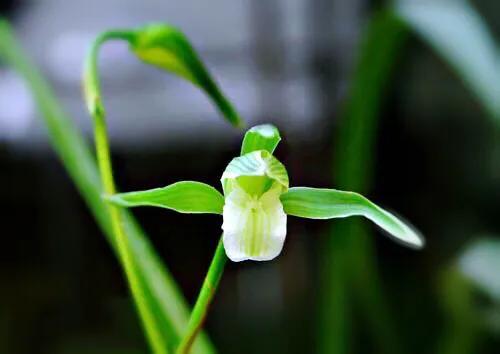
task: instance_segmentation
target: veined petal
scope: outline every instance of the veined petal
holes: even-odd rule
[[[246,260],[264,261],[273,259],[279,255],[283,247],[286,235],[286,222],[287,218],[280,200],[281,188],[280,184],[275,184],[260,197],[248,194],[244,189],[237,185],[232,190],[226,197],[223,213],[223,237],[224,247],[228,258],[236,262]]]
[[[267,187],[271,186],[273,182],[277,182],[282,188],[282,192],[287,191],[289,184],[288,175],[286,169],[282,163],[273,156],[267,150],[258,150],[233,159],[226,168],[222,176],[221,180],[225,195],[230,194],[233,188],[234,182],[242,177],[265,177],[271,180],[271,184],[264,179],[259,180],[264,185],[267,183]],[[259,186],[250,186],[255,187],[255,191],[260,193]],[[253,182],[257,182],[259,179],[252,179]]]

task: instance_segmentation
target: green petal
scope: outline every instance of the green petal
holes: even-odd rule
[[[184,78],[190,81],[205,91],[207,95],[211,98],[219,110],[226,118],[231,123],[236,126],[243,126],[240,116],[220,90],[218,86],[183,33],[171,26],[160,24],[153,24],[136,30],[133,39],[130,41],[133,52],[143,61],[149,64],[171,72]]]
[[[261,196],[250,196],[243,188],[236,186],[226,198],[223,214],[223,236],[224,248],[228,257],[235,262],[246,260],[264,261],[273,259],[279,255],[283,247],[286,235],[286,215],[279,197],[281,193],[281,187],[277,183]]]
[[[255,126],[248,130],[245,135],[243,141],[240,155],[244,155],[251,152],[259,150],[265,150],[272,154],[277,146],[281,139],[280,134],[278,130],[275,126],[268,124],[261,125]]]
[[[191,181],[181,181],[162,188],[157,188],[145,191],[131,192],[118,194],[108,197],[108,202],[125,207],[150,206],[159,207],[170,209],[182,213],[197,213],[222,214],[224,199],[220,192],[208,185],[203,183]]]
[[[272,183],[277,183],[282,187],[282,191],[287,191],[289,184],[288,175],[286,169],[282,163],[273,156],[267,150],[259,150],[234,158],[225,169],[221,179],[225,195],[228,195],[231,191],[235,182],[243,182],[249,186],[247,192],[254,194],[260,194],[271,187]],[[260,180],[254,177],[265,177]],[[245,180],[244,177],[252,177]]]
[[[340,218],[359,215],[368,218],[392,236],[408,245],[419,248],[424,247],[424,240],[418,232],[387,211],[379,207],[361,195],[352,192],[348,192],[331,189],[321,189],[302,187],[296,187],[291,189],[286,193],[281,195],[281,199],[285,212],[289,215],[314,219],[323,219]]]

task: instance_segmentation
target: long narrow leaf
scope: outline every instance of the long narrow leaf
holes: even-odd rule
[[[426,42],[456,70],[459,76],[471,90],[487,111],[500,123],[500,84],[500,56],[497,46],[493,37],[479,13],[465,0],[400,0],[395,2],[394,13],[411,28],[422,40]]]
[[[115,248],[109,216],[101,198],[102,190],[99,180],[98,170],[89,148],[85,142],[83,137],[74,125],[72,121],[62,109],[51,88],[38,71],[27,59],[22,49],[18,46],[10,27],[6,21],[0,19],[0,57],[3,59],[24,77],[33,94],[47,129],[50,140],[54,148],[70,176],[105,235],[108,242]],[[147,299],[159,322],[163,324],[164,335],[168,337],[167,342],[172,344],[172,348],[177,343],[187,324],[189,311],[187,304],[174,280],[154,250],[147,238],[130,213],[124,211],[123,216],[128,237],[132,247],[136,264],[140,271],[141,283],[147,295]],[[203,334],[196,342],[193,352],[198,353],[211,353],[215,351],[207,337]]]
[[[352,301],[359,301],[364,317],[369,324],[368,328],[375,341],[384,353],[396,353],[401,352],[400,340],[381,287],[374,254],[372,236],[359,220],[340,220],[333,223],[331,236],[325,242],[323,248],[323,266],[321,299],[322,313],[319,332],[320,348],[323,353],[348,353],[352,351],[352,343],[349,338],[352,327],[349,315]],[[374,15],[364,33],[349,93],[348,101],[343,113],[339,130],[335,142],[336,153],[334,164],[335,177],[334,185],[343,189],[364,193],[368,192],[372,174],[374,142],[376,136],[379,107],[398,52],[406,37],[405,26],[390,12],[381,12]],[[333,297],[336,301],[329,301]]]

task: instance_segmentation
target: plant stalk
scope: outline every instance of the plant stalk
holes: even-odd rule
[[[94,121],[94,130],[97,160],[105,195],[112,195],[116,193],[116,189],[112,169],[105,117],[105,112],[101,102],[101,98],[97,62],[99,49],[102,44],[111,39],[128,40],[131,35],[127,32],[116,31],[104,33],[96,39],[86,60],[85,75],[85,93],[88,106]],[[124,230],[120,208],[114,205],[106,204],[111,220],[111,224],[117,246],[120,261],[123,266],[130,289],[151,347],[155,354],[168,354],[167,342],[165,344],[159,329],[156,325],[154,315],[146,302],[145,294],[141,285],[139,276],[131,252],[131,246]]]
[[[219,241],[213,258],[197,299],[188,324],[186,332],[177,350],[177,354],[188,354],[193,343],[201,329],[206,318],[209,308],[214,296],[223,273],[225,264],[227,260],[223,244],[222,237]]]

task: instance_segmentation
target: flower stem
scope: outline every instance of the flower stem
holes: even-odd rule
[[[88,107],[94,120],[94,130],[97,159],[105,195],[115,194],[116,190],[112,170],[109,143],[107,134],[104,109],[102,105],[97,64],[98,50],[105,41],[112,39],[129,40],[132,35],[128,32],[122,31],[106,32],[96,39],[86,60],[85,75],[85,93]],[[106,206],[110,215],[112,227],[118,251],[120,261],[124,269],[128,283],[150,344],[155,354],[168,354],[167,342],[165,343],[158,327],[153,313],[146,303],[145,295],[136,266],[131,253],[131,247],[123,226],[120,207],[108,204]]]
[[[223,245],[222,237],[221,237],[199,294],[193,310],[190,317],[186,332],[179,345],[177,350],[177,354],[188,354],[193,343],[197,335],[202,328],[205,319],[223,273],[225,264],[227,260]]]

